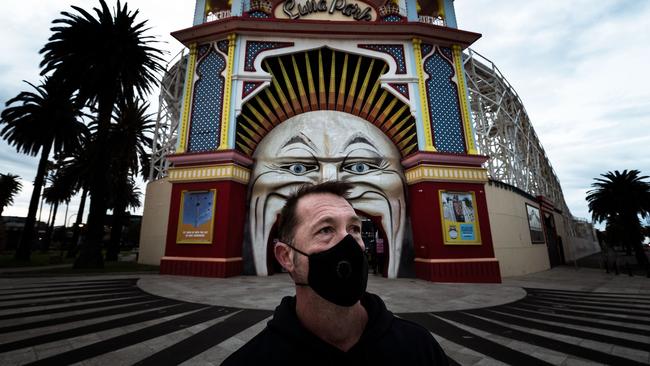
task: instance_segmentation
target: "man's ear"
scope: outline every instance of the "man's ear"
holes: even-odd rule
[[[290,247],[284,243],[278,241],[274,248],[274,253],[277,260],[282,266],[285,269],[289,272],[293,272],[294,268],[293,258],[291,253],[292,251]]]

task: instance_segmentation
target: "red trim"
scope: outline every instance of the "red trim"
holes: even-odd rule
[[[220,277],[222,278],[236,276],[242,274],[243,266],[242,261],[226,262],[192,261],[194,260],[172,260],[163,258],[161,261],[160,270],[161,274],[193,276],[210,277]]]
[[[235,150],[220,150],[222,151],[212,152],[184,153],[169,155],[168,154],[167,159],[176,166],[201,165],[219,163],[228,163],[233,162],[248,168],[253,164],[253,160],[247,156]]]
[[[485,193],[484,184],[477,183],[421,182],[409,186],[409,210],[412,226],[414,251],[415,257],[420,259],[415,261],[416,277],[437,282],[500,282],[500,275],[498,263],[495,259]],[[476,205],[481,241],[480,245],[444,245],[439,193],[440,190],[468,192],[473,192],[476,198]]]
[[[481,167],[483,163],[488,160],[488,156],[478,155],[454,154],[449,153],[429,152],[417,152],[409,155],[401,161],[402,165],[407,169],[417,165],[423,164],[446,165],[460,166]]]
[[[415,262],[415,271],[418,278],[434,282],[493,283],[501,283],[500,271],[498,261],[478,261],[476,262],[430,263],[419,262]]]
[[[383,40],[390,39],[395,40],[399,39],[409,41],[414,38],[420,38],[424,41],[444,46],[459,45],[464,49],[468,47],[482,36],[480,34],[448,27],[440,26],[417,22],[401,22],[397,23],[385,22],[365,22],[361,23],[344,21],[331,21],[247,18],[241,17],[231,17],[224,19],[205,23],[171,33],[174,38],[187,45],[193,42],[204,42],[221,38],[229,34],[236,33],[242,35],[289,37],[293,38],[298,37],[311,38],[315,37],[347,39],[379,39]]]
[[[199,275],[204,272],[206,276],[212,276],[216,274],[231,275],[240,275],[242,266],[241,261],[226,262],[202,261],[198,258],[242,258],[242,244],[244,235],[246,191],[246,185],[233,181],[209,181],[211,182],[173,183],[167,232],[165,256],[161,262],[161,273],[185,275]],[[215,213],[213,231],[213,239],[211,244],[180,244],[176,242],[176,237],[179,217],[181,196],[183,190],[206,190],[209,189],[216,189]],[[183,257],[182,260],[172,257]],[[163,265],[165,261],[170,263]]]

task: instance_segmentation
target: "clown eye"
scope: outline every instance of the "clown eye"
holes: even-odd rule
[[[351,173],[358,174],[365,174],[378,169],[377,165],[361,162],[354,162],[356,163],[351,163],[344,166],[343,165],[343,170],[344,170]]]
[[[299,163],[295,163],[293,164],[280,166],[280,168],[286,170],[295,175],[302,175],[317,169],[317,166],[308,164]]]

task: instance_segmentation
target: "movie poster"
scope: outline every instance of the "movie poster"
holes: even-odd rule
[[[542,225],[540,212],[539,208],[526,204],[526,208],[527,212],[529,227],[531,238],[531,243],[536,244],[545,243],[545,239]]]
[[[458,244],[463,245],[481,245],[481,240],[476,208],[476,200],[473,192],[460,192],[440,191],[440,198],[444,239],[444,243],[450,245]]]
[[[216,195],[216,189],[205,191],[181,191],[181,203],[179,220],[177,234],[177,243],[190,244],[211,244],[213,236],[214,210]]]

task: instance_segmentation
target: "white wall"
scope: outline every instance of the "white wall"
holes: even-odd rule
[[[147,183],[140,239],[139,256],[138,262],[143,264],[156,265],[160,265],[160,260],[164,254],[166,241],[172,186],[165,178]]]
[[[492,185],[486,184],[485,188],[492,236],[495,253],[495,257],[499,260],[500,268],[502,277],[517,276],[542,271],[550,268],[547,248],[546,244],[532,244],[530,234],[525,203],[539,208],[539,204],[513,191]]]

